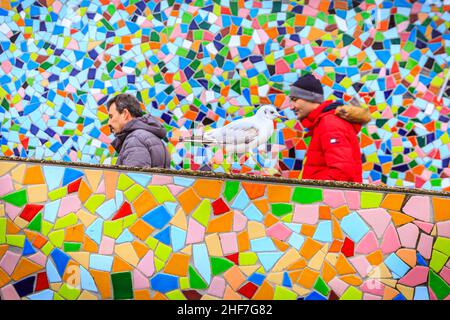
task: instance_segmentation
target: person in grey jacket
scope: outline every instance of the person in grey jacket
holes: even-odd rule
[[[138,100],[133,96],[129,94],[119,94],[107,102],[107,107],[109,115],[109,119],[108,124],[116,138],[111,144],[119,154],[116,164],[137,167],[153,167],[170,168],[170,158],[168,150],[162,140],[166,135],[166,129],[153,117],[149,114],[145,114],[141,108]]]

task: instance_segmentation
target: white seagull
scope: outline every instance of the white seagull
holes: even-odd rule
[[[227,153],[236,153],[240,154],[251,151],[254,149],[264,147],[266,143],[274,132],[274,125],[273,121],[277,118],[288,118],[279,114],[274,105],[262,105],[257,111],[255,115],[247,118],[242,118],[232,122],[223,127],[217,128],[203,133],[202,137],[194,137],[194,139],[183,139],[183,141],[199,142],[208,145],[219,145],[224,147]]]

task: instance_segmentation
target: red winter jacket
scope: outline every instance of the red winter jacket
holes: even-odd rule
[[[357,136],[361,128],[361,124],[348,122],[335,114],[336,107],[343,105],[329,100],[324,102],[301,121],[302,125],[310,130],[306,136],[312,136],[310,143],[305,156],[302,175],[302,179],[325,180],[345,181],[362,183],[362,165],[360,144]]]

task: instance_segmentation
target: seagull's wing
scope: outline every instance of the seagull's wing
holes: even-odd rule
[[[223,127],[215,129],[212,131],[205,133],[205,138],[210,139],[214,139],[217,143],[224,144],[248,144],[257,139],[260,130],[257,124],[249,118],[245,118],[234,121]]]

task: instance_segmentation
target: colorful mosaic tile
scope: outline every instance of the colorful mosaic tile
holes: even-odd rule
[[[0,299],[58,300],[105,299],[166,299],[179,300],[202,299],[226,299],[382,300],[448,300],[450,296],[450,238],[448,210],[449,196],[416,193],[404,194],[380,190],[376,192],[256,181],[244,181],[210,178],[213,188],[205,190],[203,177],[119,172],[112,186],[114,197],[107,199],[107,190],[95,188],[112,173],[107,169],[70,168],[60,165],[34,164],[0,160],[1,181],[17,180],[14,189],[4,188],[0,199]],[[71,193],[62,194],[55,200],[49,198],[34,202],[29,195],[39,188],[45,190],[65,188],[77,181]],[[130,204],[122,195],[139,187],[146,200],[136,204],[137,198]],[[84,184],[98,190],[86,198],[80,187]],[[161,185],[161,181],[169,181],[179,188],[173,189]]]
[[[0,155],[77,162],[112,164],[116,161],[105,102],[118,92],[134,93],[147,111],[161,120],[168,132],[166,142],[171,155],[171,168],[271,175],[298,178],[309,139],[303,139],[303,129],[289,109],[288,86],[305,72],[314,72],[322,81],[326,98],[357,101],[370,111],[373,120],[361,131],[360,144],[363,155],[363,181],[369,183],[442,190],[450,190],[449,66],[450,46],[450,8],[445,1],[383,1],[379,6],[377,1],[212,1],[127,1],[119,3],[97,0],[75,2],[53,1],[3,1],[0,10]],[[194,133],[204,127],[220,127],[236,119],[254,114],[256,106],[273,103],[289,120],[278,122],[264,154],[260,153],[253,159],[247,155],[231,159],[218,149],[180,142],[180,137]],[[99,188],[110,188],[107,182],[98,180],[98,175],[90,170],[87,181],[83,180],[83,201]],[[30,169],[28,184],[44,183],[45,173],[38,166]],[[65,171],[62,187],[75,188],[79,177],[76,171]],[[58,181],[47,182],[51,198],[58,199],[71,190],[53,190]],[[234,194],[231,184],[224,194],[226,200]],[[135,197],[138,189],[129,191],[128,197]],[[146,185],[146,181],[135,177],[134,181]],[[259,194],[248,192],[250,201]],[[29,197],[36,199],[36,194],[30,193]]]

